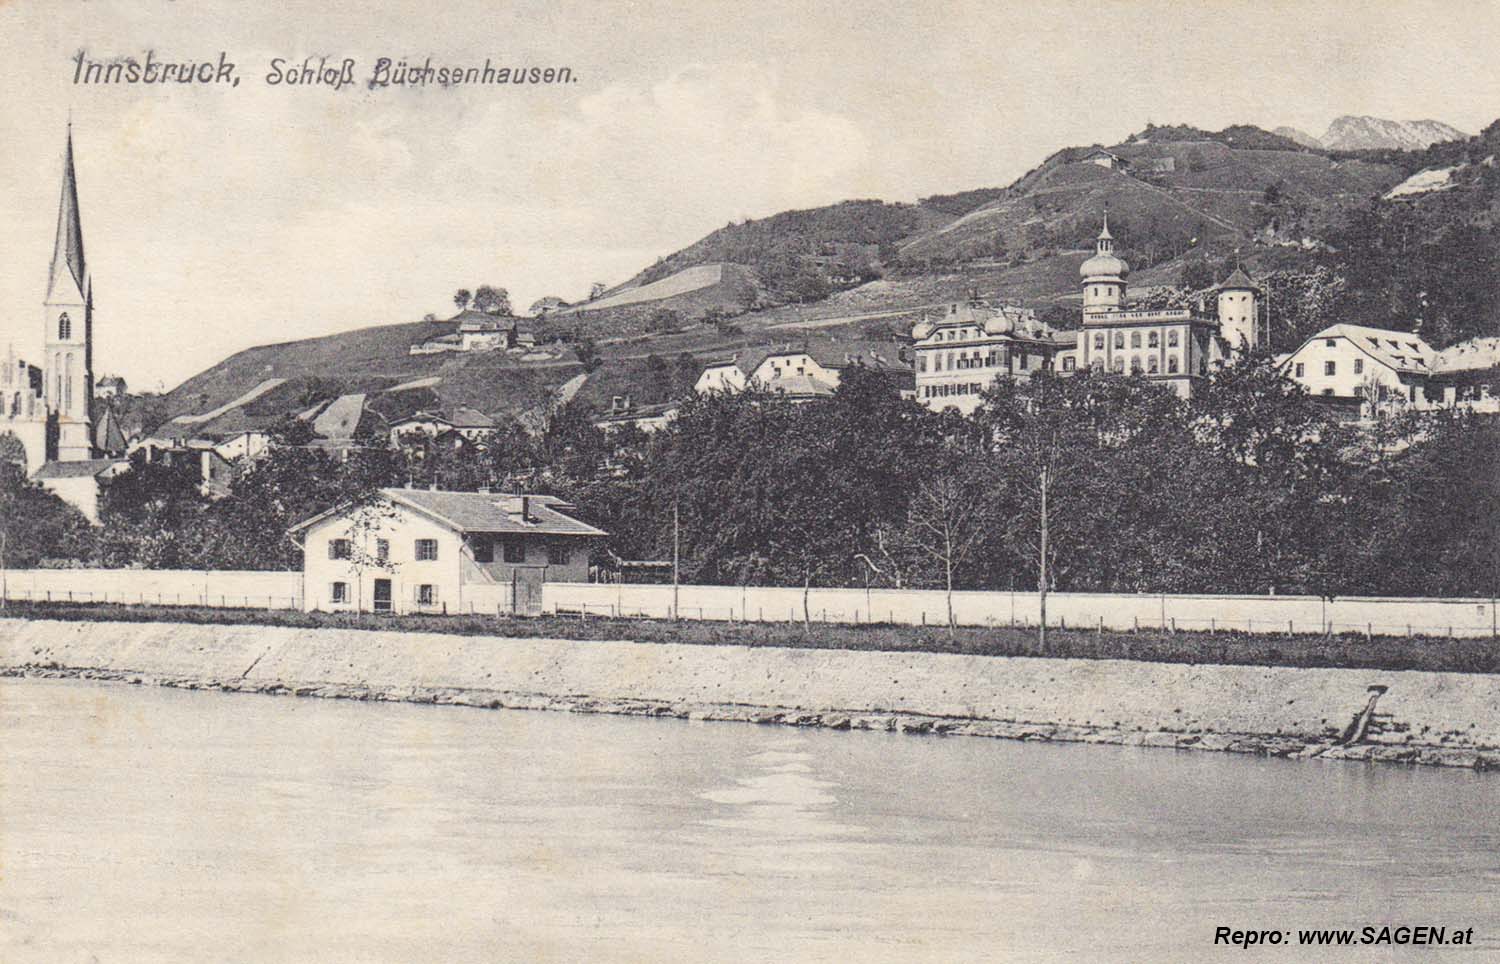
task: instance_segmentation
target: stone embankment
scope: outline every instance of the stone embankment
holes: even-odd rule
[[[371,631],[0,619],[0,675],[97,679],[195,689],[495,708],[540,709],[1047,741],[1092,743],[1500,769],[1500,675],[1169,664],[1125,661],[990,657],[932,654],[476,637]],[[1356,745],[1338,745],[1339,736],[1366,705],[1370,685],[1386,685],[1375,724]]]

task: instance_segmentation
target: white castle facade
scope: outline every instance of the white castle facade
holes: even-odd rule
[[[1025,309],[1007,308],[997,311],[981,304],[953,305],[945,314],[921,320],[913,329],[917,400],[932,409],[953,408],[967,414],[978,408],[981,394],[996,378],[1025,378],[1042,369],[1065,373],[1088,368],[1122,374],[1134,374],[1166,385],[1183,397],[1190,395],[1194,383],[1218,366],[1261,346],[1260,303],[1255,285],[1239,267],[1217,290],[1218,319],[1199,316],[1189,309],[1128,309],[1125,302],[1130,265],[1116,254],[1106,215],[1094,254],[1079,267],[1083,299],[1080,330],[1060,331],[1046,327]]]

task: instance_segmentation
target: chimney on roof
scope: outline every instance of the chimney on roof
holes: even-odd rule
[[[523,524],[531,522],[530,505],[529,495],[523,494],[521,498],[521,520]]]

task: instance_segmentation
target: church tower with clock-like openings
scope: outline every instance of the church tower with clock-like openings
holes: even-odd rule
[[[48,459],[66,462],[89,460],[93,455],[93,304],[91,284],[84,249],[70,126],[67,137],[55,241],[44,304],[44,339],[43,390],[46,412],[54,420],[55,428],[49,432]]]

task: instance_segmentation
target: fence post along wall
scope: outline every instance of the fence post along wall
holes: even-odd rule
[[[5,572],[4,589],[6,599],[21,601],[43,601],[235,608],[300,609],[302,601],[302,577],[300,572],[277,571],[183,570],[153,570],[45,569],[41,570],[12,570]]]
[[[1048,626],[1101,627],[1108,630],[1226,631],[1277,634],[1360,632],[1378,635],[1489,636],[1497,634],[1493,600],[1383,597],[1351,597],[1328,600],[1307,596],[1271,596],[1048,593]],[[941,626],[947,623],[947,595],[941,590],[827,588],[809,590],[805,617],[815,622],[866,623]],[[803,589],[794,587],[684,586],[678,592],[680,614],[688,619],[768,621],[803,621]],[[669,618],[673,596],[671,585],[548,583],[544,588],[544,611],[585,615]],[[1039,618],[1038,596],[1032,592],[964,591],[953,593],[954,620],[960,626],[1036,626]]]
[[[1302,596],[1181,595],[1049,593],[1049,626],[1102,627],[1108,630],[1223,631],[1280,634],[1352,632],[1385,635],[1485,637],[1497,635],[1493,600],[1380,597],[1321,598]],[[301,572],[50,569],[9,571],[4,574],[5,597],[14,600],[282,609],[302,608]],[[947,599],[944,591],[843,588],[812,589],[807,594],[805,615],[802,587],[683,586],[678,589],[678,611],[686,619],[794,622],[881,623],[939,626],[947,622]],[[628,617],[670,618],[674,587],[664,584],[578,583],[542,582],[542,612]],[[1035,626],[1038,619],[1037,597],[1030,592],[955,591],[952,604],[956,623],[965,626]],[[451,613],[514,613],[511,585],[467,586],[465,602]]]

